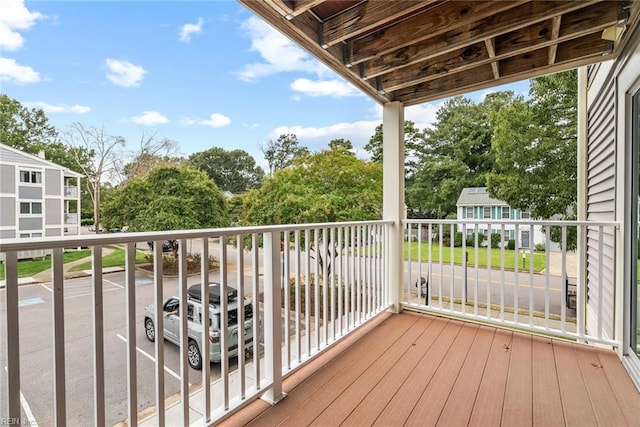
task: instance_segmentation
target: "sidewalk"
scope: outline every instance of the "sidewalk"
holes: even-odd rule
[[[91,275],[91,270],[69,271],[76,266],[91,261],[91,256],[89,256],[81,259],[66,263],[63,266],[64,277],[69,278],[86,277]],[[30,277],[22,277],[18,278],[18,285],[23,285],[52,282],[52,273],[51,269],[47,269]],[[124,267],[109,267],[103,269],[103,273],[108,273],[122,271]],[[115,249],[109,248],[104,248],[102,253],[103,257],[111,253]],[[6,280],[0,280],[0,288],[6,287]]]

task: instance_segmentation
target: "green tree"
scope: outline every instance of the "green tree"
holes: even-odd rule
[[[259,146],[269,166],[269,176],[272,176],[278,170],[284,169],[290,166],[295,158],[307,155],[310,151],[305,147],[300,147],[296,134],[281,134],[276,141],[270,140],[267,142],[266,146],[260,145]]]
[[[530,211],[532,216],[546,219],[556,216],[572,218],[577,198],[577,70],[532,79],[528,101],[520,98],[505,108],[495,111],[491,118],[493,130],[493,147],[496,165],[494,170],[487,178],[488,190],[491,196],[505,201],[516,208]]]
[[[494,161],[491,146],[492,131],[488,120],[492,112],[500,109],[512,102],[513,92],[499,92],[488,95],[481,103],[476,103],[465,97],[459,96],[447,100],[436,114],[437,120],[433,128],[424,130],[424,145],[421,151],[416,172],[411,181],[407,183],[406,197],[408,207],[415,216],[444,218],[456,212],[456,202],[462,189],[466,187],[484,187],[486,183],[486,176],[493,169]]]
[[[333,150],[339,150],[347,153],[354,154],[353,151],[353,145],[351,141],[347,139],[339,138],[340,139],[335,139],[330,141],[329,144],[329,148]]]
[[[326,150],[297,159],[290,168],[277,171],[273,177],[265,180],[262,187],[247,194],[245,198],[245,224],[261,225],[294,223],[347,221],[379,219],[381,215],[382,197],[382,170],[380,164],[366,162],[343,150]]]
[[[224,227],[230,225],[224,196],[213,180],[209,179],[205,173],[189,168],[161,167],[152,171],[146,178],[134,179],[113,190],[103,205],[104,224],[107,228],[128,226],[130,231],[154,231]],[[174,243],[174,254],[178,248]]]
[[[423,132],[416,128],[415,123],[411,121],[404,121],[405,165],[405,178],[409,178],[415,173],[419,156],[422,152],[424,141],[424,136]],[[379,124],[375,129],[374,134],[370,137],[369,141],[363,148],[369,153],[373,162],[382,163],[383,155],[383,125]]]
[[[264,177],[264,172],[262,168],[256,165],[255,159],[246,151],[238,149],[230,151],[217,147],[200,152],[192,154],[189,158],[191,166],[206,173],[209,177],[214,180],[219,188],[223,191],[228,191],[234,194],[238,194],[260,186]]]

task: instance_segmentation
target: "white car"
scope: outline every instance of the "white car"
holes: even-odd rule
[[[227,306],[228,314],[227,341],[229,357],[234,357],[238,355],[238,339],[239,335],[244,337],[246,355],[250,358],[253,345],[253,315],[254,311],[252,302],[246,298],[241,298],[244,316],[244,324],[242,328],[238,325],[238,309],[239,305],[237,291],[232,288],[227,288]],[[189,286],[187,303],[188,345],[188,361],[191,368],[199,370],[202,366],[201,350],[202,346],[203,315],[203,306],[200,296],[200,284]],[[209,330],[210,352],[210,360],[218,364],[221,360],[220,333],[221,329],[220,308],[220,285],[216,283],[209,283],[209,304],[210,326]],[[164,327],[164,339],[177,345],[180,343],[180,325],[179,312],[180,298],[173,296],[164,301],[163,305]],[[151,341],[155,341],[156,335],[155,321],[156,312],[154,304],[145,306],[145,313],[144,324],[146,337]]]

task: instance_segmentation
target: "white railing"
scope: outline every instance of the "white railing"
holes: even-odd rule
[[[78,214],[76,213],[65,213],[64,216],[64,223],[73,225],[74,224],[78,224]]]
[[[116,234],[4,240],[0,242],[0,254],[6,255],[4,289],[0,289],[0,367],[0,406],[0,419],[33,421],[43,425],[111,425],[121,421],[124,412],[128,425],[163,425],[214,424],[258,397],[275,403],[283,397],[282,380],[358,327],[389,307],[389,293],[386,281],[387,249],[390,221],[363,222]],[[238,339],[237,358],[229,359],[225,333],[221,334],[222,362],[209,364],[209,352],[203,343],[203,370],[199,374],[187,365],[187,340],[181,339],[180,347],[158,339],[151,343],[144,338],[144,306],[151,303],[160,308],[169,296],[186,298],[188,285],[203,283],[220,282],[223,296],[229,286],[253,301],[253,343]],[[26,250],[51,250],[51,282],[19,287],[17,253]],[[88,247],[92,249],[91,267],[84,267],[86,278],[67,278],[63,248]],[[178,277],[170,277],[163,271],[163,240],[178,241]],[[123,250],[124,266],[113,273],[103,263],[103,253]],[[187,268],[187,252],[200,253],[199,273],[190,277]],[[142,248],[148,256],[153,255],[149,272],[136,266],[136,256]],[[181,337],[187,335],[186,304],[181,304]],[[219,260],[219,270],[208,271],[209,255]],[[163,331],[164,316],[157,315],[155,331]],[[226,300],[221,301],[222,324],[225,324]],[[37,357],[29,357],[29,349],[37,343]],[[243,324],[245,311],[238,309],[238,324]],[[202,342],[208,343],[209,334],[205,327]],[[148,241],[156,242],[150,252]]]
[[[607,330],[605,325],[613,325],[615,309],[607,298],[606,282],[601,274],[608,269],[606,263],[616,262],[613,248],[606,248],[602,243],[605,235],[615,237],[619,226],[616,222],[452,220],[406,220],[405,225],[405,250],[407,266],[402,303],[406,307],[478,321],[590,342],[617,346],[620,342]],[[575,247],[588,232],[597,239],[597,252],[592,249],[589,259],[591,270],[597,272],[595,280],[587,278],[588,273],[580,268],[579,260],[585,248]],[[598,319],[589,319],[587,313],[597,313]],[[490,238],[491,234],[497,234],[493,246]]]
[[[77,198],[78,196],[78,187],[76,186],[64,186],[64,193],[65,197]]]

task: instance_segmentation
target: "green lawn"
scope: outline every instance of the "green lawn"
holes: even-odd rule
[[[103,268],[110,267],[121,266],[125,266],[125,253],[124,249],[116,248],[109,255],[103,256],[102,260],[103,264]],[[77,265],[72,268],[71,271],[76,271],[87,270],[91,269],[92,265],[91,261]],[[146,262],[145,253],[137,250],[136,255],[136,264]]]
[[[507,269],[514,269],[514,257],[516,258],[520,269],[529,270],[530,266],[530,252],[526,251],[526,259],[523,265],[522,254],[517,254],[512,250],[504,249],[504,267]],[[545,266],[545,252],[534,252],[534,271],[539,272],[543,270]],[[501,261],[502,254],[500,249],[491,249],[491,264],[492,268],[500,269]],[[488,250],[485,246],[478,248],[478,266],[487,268]],[[440,248],[438,243],[432,243],[431,248],[432,253],[431,258],[432,262],[440,262]],[[458,265],[462,265],[463,254],[462,247],[454,247],[454,264]],[[451,257],[451,248],[448,246],[443,246],[442,262],[449,265]],[[470,266],[475,266],[475,259],[476,255],[475,248],[467,248],[468,258],[467,264]],[[429,253],[428,243],[421,243],[421,255],[422,261],[428,261]],[[412,242],[411,251],[411,260],[417,261],[419,245]],[[408,242],[404,243],[404,257],[408,260]]]
[[[18,262],[18,277],[29,277],[51,268],[51,257],[47,255],[44,259],[36,260],[24,260]],[[63,255],[63,262],[65,263],[70,262],[90,256],[91,252],[90,250],[83,250],[79,251],[75,251],[65,252]],[[0,263],[0,280],[4,280],[5,276],[5,267],[4,263]]]

